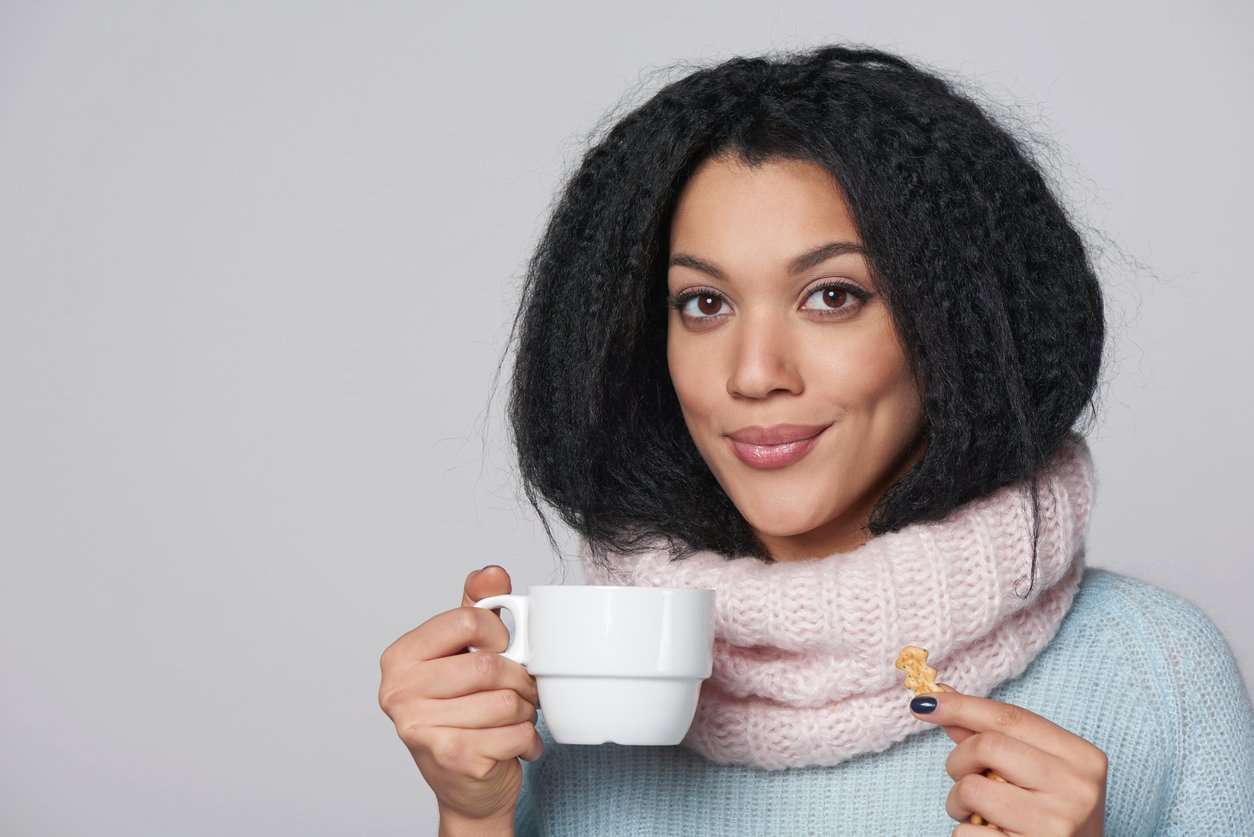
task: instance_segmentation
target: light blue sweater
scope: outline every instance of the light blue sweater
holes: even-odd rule
[[[1254,835],[1254,710],[1231,651],[1213,623],[1191,603],[1146,583],[1108,571],[1089,568],[1056,637],[1021,676],[996,688],[991,697],[1028,708],[1094,743],[1109,756],[1105,835]],[[952,783],[944,767],[953,744],[940,727],[912,736],[880,753],[862,755],[835,766],[773,771],[715,764],[682,747],[560,745],[553,741],[540,711],[537,723],[546,753],[534,763],[523,762],[524,784],[516,815],[517,837],[761,835],[948,835],[956,824],[943,808]],[[909,694],[903,690],[902,711],[907,712]]]

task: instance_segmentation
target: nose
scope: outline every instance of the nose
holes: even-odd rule
[[[743,314],[735,334],[734,364],[727,383],[727,390],[730,395],[751,398],[763,398],[778,390],[800,395],[803,388],[799,367],[800,335],[785,322],[785,318],[775,316],[770,312],[764,311],[753,317]]]

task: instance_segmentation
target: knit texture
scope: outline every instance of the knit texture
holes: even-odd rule
[[[696,715],[682,744],[713,762],[771,769],[834,765],[859,754],[876,752],[933,726],[901,712],[902,676],[893,663],[906,644],[926,647],[944,682],[965,693],[982,696],[1022,672],[1054,636],[1072,602],[1084,569],[1083,550],[1095,485],[1093,464],[1085,439],[1074,433],[1042,470],[1038,488],[1039,535],[1035,578],[1028,591],[1033,548],[1031,500],[1027,481],[1009,485],[959,507],[941,521],[920,522],[874,538],[850,552],[804,560],[769,563],[746,557],[731,559],[706,550],[676,561],[664,547],[631,556],[610,553],[608,570],[592,562],[586,541],[581,547],[585,578],[592,584],[708,588],[716,590],[713,673],[702,685]]]
[[[1230,649],[1212,622],[1191,603],[1137,579],[1090,567],[1056,636],[1020,676],[998,686],[989,696],[1034,711],[1100,747],[1109,758],[1105,835],[1109,836],[1254,835],[1254,709]],[[956,826],[943,807],[953,782],[945,771],[945,759],[955,746],[939,727],[911,736],[881,752],[861,755],[834,766],[776,770],[713,763],[687,748],[559,744],[553,741],[540,710],[537,725],[546,749],[536,762],[523,762],[524,783],[515,818],[516,837],[676,837],[828,835],[945,835]],[[907,716],[909,694],[902,690],[894,711]]]

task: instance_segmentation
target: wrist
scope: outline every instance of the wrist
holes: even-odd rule
[[[479,819],[472,819],[440,807],[439,812],[439,837],[513,837],[513,811],[508,814]]]

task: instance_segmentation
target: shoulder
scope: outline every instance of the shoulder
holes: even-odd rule
[[[1166,784],[1169,789],[1160,812],[1159,833],[1170,835],[1194,833],[1200,822],[1212,823],[1219,833],[1234,833],[1254,816],[1254,708],[1231,648],[1213,621],[1194,603],[1149,583],[1106,570],[1088,569],[1059,638],[1066,642],[1066,624],[1074,619],[1074,635],[1102,636],[1109,646],[1107,664],[1122,664],[1119,679],[1141,678],[1140,693],[1160,710],[1157,717],[1166,734],[1163,744],[1170,757]],[[1128,667],[1145,666],[1145,670],[1133,675]]]
[[[1173,656],[1181,650],[1220,651],[1231,658],[1227,642],[1215,624],[1200,607],[1183,597],[1143,580],[1104,569],[1090,567],[1086,570],[1063,627],[1104,635],[1120,644],[1137,643],[1160,656]]]
[[[1159,825],[1155,833],[1171,835],[1193,833],[1198,822],[1227,822],[1234,815],[1254,817],[1254,713],[1246,685],[1227,641],[1205,611],[1185,598],[1142,580],[1099,568],[1087,568],[1068,613],[1051,642],[1020,679],[1004,685],[994,697],[1029,707],[1100,747],[1111,758],[1108,812],[1113,822],[1135,823],[1140,812],[1151,811]],[[1221,827],[1216,833],[1233,833]]]
[[[1184,598],[1144,580],[1103,568],[1086,567],[1076,598],[1076,605],[1096,606],[1117,604],[1132,605],[1149,617],[1183,615],[1187,618],[1205,617],[1199,608]]]
[[[1210,617],[1198,606],[1183,597],[1140,579],[1099,568],[1087,568],[1069,611],[1053,639],[1029,669],[1029,676],[1054,692],[1080,691],[1093,700],[1109,700],[1112,694],[1138,694],[1138,712],[1170,734],[1187,732],[1198,720],[1193,708],[1221,700],[1236,712],[1249,703],[1243,678],[1227,641]]]
[[[1143,580],[1100,568],[1086,568],[1071,608],[1055,638],[1056,644],[1071,645],[1107,659],[1110,665],[1143,668],[1156,691],[1172,693],[1187,692],[1197,687],[1196,677],[1217,678],[1239,684],[1243,682],[1231,649],[1218,627],[1202,609],[1188,599]]]
[[[1103,569],[1088,568],[1069,613],[1055,639],[1073,651],[1072,661],[1087,657],[1102,674],[1090,684],[1095,688],[1104,680],[1108,688],[1137,691],[1144,706],[1156,708],[1156,719],[1167,733],[1182,762],[1221,758],[1244,776],[1254,778],[1254,714],[1246,684],[1228,642],[1210,617],[1192,601],[1145,581]],[[1219,751],[1229,752],[1231,756],[1217,757]]]

